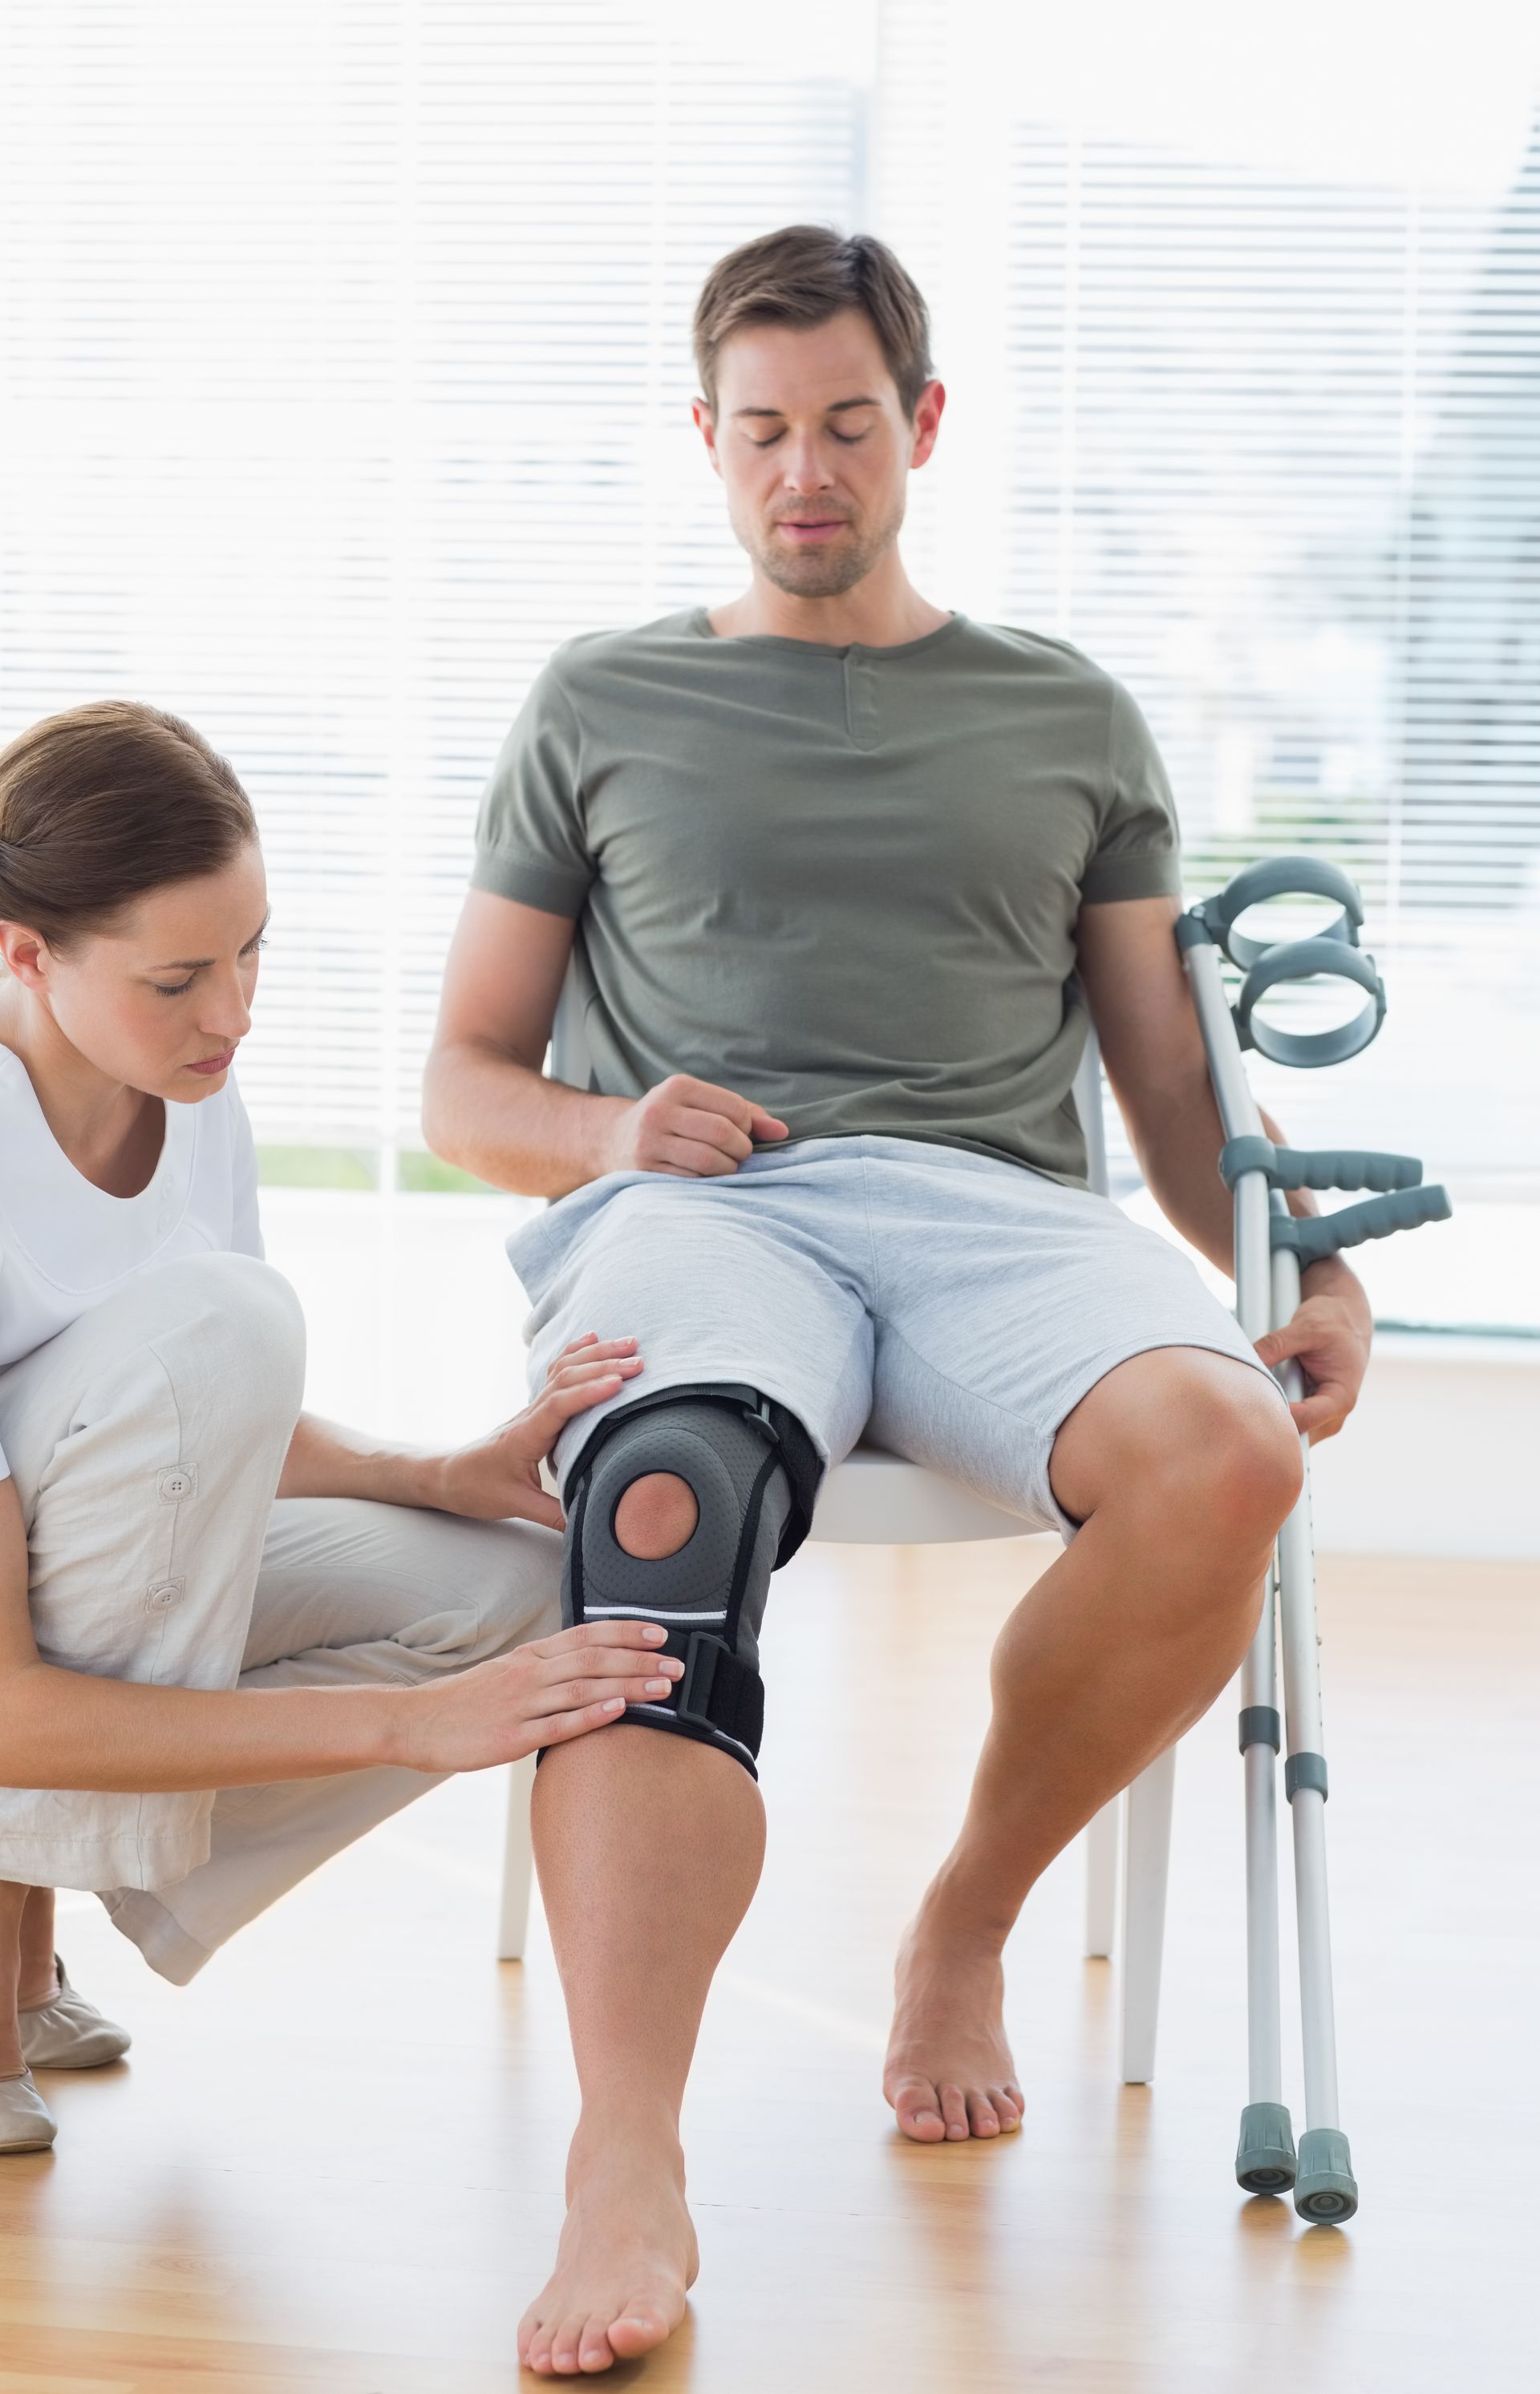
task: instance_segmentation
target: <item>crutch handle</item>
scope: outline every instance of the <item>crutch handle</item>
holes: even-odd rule
[[[1338,916],[1318,936],[1354,948],[1363,918],[1362,900],[1356,886],[1341,869],[1324,860],[1302,854],[1264,859],[1238,872],[1222,891],[1191,909],[1232,964],[1244,972],[1259,962],[1277,942],[1253,939],[1234,931],[1235,919],[1254,905],[1277,897],[1307,895],[1328,898],[1341,909]]]
[[[1421,1181],[1423,1166],[1418,1158],[1378,1151],[1325,1150],[1294,1151],[1258,1136],[1244,1136],[1227,1141],[1218,1161],[1220,1176],[1231,1190],[1244,1172],[1262,1171],[1271,1188],[1285,1190],[1302,1188],[1388,1191],[1415,1186]]]
[[[1404,1188],[1323,1216],[1296,1217],[1279,1213],[1269,1223],[1272,1249],[1290,1249],[1296,1255],[1301,1269],[1340,1250],[1452,1216],[1452,1205],[1446,1190],[1439,1184]]]
[[[1384,986],[1371,958],[1338,937],[1329,935],[1280,944],[1265,950],[1245,974],[1233,1011],[1241,1048],[1253,1048],[1270,1060],[1303,1070],[1346,1061],[1372,1043],[1383,1022],[1386,1007]],[[1349,1021],[1318,1033],[1288,1033],[1253,1018],[1257,1000],[1277,984],[1329,976],[1349,981],[1367,992],[1368,1003]]]

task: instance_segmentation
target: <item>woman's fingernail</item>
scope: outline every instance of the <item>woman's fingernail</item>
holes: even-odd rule
[[[647,1693],[651,1696],[664,1695],[669,1692],[672,1682],[665,1677],[647,1681],[646,1686]]]
[[[616,1698],[604,1701],[602,1707],[605,1712],[617,1713],[625,1710],[625,1699]]]
[[[667,1631],[660,1624],[652,1623],[644,1623],[642,1626],[646,1642],[660,1644],[666,1640]]]

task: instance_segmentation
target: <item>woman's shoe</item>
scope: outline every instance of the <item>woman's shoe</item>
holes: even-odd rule
[[[132,2045],[130,2033],[107,2019],[70,1986],[61,1959],[56,1955],[55,1964],[60,1993],[50,2004],[19,2014],[22,2056],[30,2069],[89,2069],[119,2059]]]
[[[0,2079],[0,2155],[44,2150],[53,2145],[57,2133],[57,2121],[36,2089],[29,2069],[18,2077]]]

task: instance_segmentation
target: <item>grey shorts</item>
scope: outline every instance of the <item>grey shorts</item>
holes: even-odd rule
[[[530,1297],[531,1385],[538,1385],[558,1348],[586,1332],[639,1337],[648,1388],[710,1379],[749,1384],[794,1411],[831,1465],[862,1439],[953,1478],[1036,1528],[1073,1532],[1050,1493],[1048,1464],[1057,1429],[1091,1386],[1120,1362],[1152,1348],[1180,1345],[1231,1356],[1270,1379],[1233,1320],[1173,1243],[1134,1224],[1111,1202],[1000,1160],[920,1141],[862,1135],[757,1151],[731,1177],[688,1179],[645,1173],[611,1174],[557,1202],[509,1239],[508,1256]],[[563,1476],[604,1409],[597,1408],[568,1428],[556,1457]]]

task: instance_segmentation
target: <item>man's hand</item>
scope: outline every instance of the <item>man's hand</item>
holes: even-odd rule
[[[440,1509],[480,1519],[526,1519],[560,1531],[565,1522],[560,1505],[540,1484],[539,1468],[567,1422],[579,1413],[612,1397],[643,1369],[634,1337],[600,1342],[593,1333],[564,1348],[553,1361],[538,1399],[494,1433],[430,1464],[428,1501]]]
[[[1311,1283],[1289,1323],[1255,1342],[1258,1357],[1271,1369],[1290,1358],[1297,1360],[1305,1375],[1307,1394],[1290,1408],[1296,1426],[1312,1443],[1337,1433],[1356,1402],[1369,1358],[1373,1323],[1367,1298],[1356,1277],[1341,1267],[1322,1283],[1317,1276],[1329,1272],[1328,1265],[1311,1266],[1307,1276]]]
[[[615,1117],[604,1132],[600,1172],[642,1170],[678,1177],[711,1177],[731,1174],[753,1151],[754,1142],[786,1138],[789,1126],[737,1093],[684,1074],[672,1074]]]

